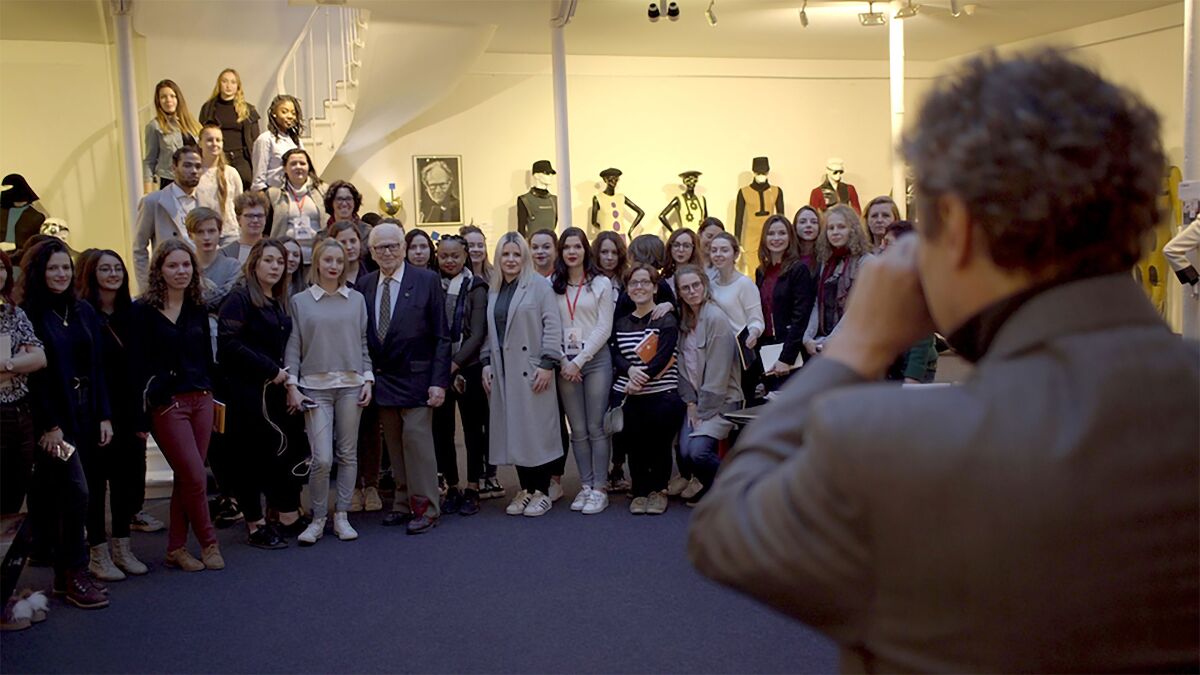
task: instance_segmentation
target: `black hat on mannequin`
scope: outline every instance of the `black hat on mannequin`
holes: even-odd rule
[[[703,174],[699,171],[694,170],[690,170],[680,173],[678,177],[683,178],[693,177],[697,178]]]
[[[623,174],[619,169],[613,168],[607,168],[599,173],[601,178],[607,178],[611,176],[619,177]]]
[[[0,182],[5,188],[0,195],[0,207],[11,208],[14,203],[21,202],[34,202],[39,198],[22,175],[13,173],[6,176]]]
[[[556,172],[553,168],[551,162],[548,160],[537,160],[532,165],[531,172],[535,174],[541,173],[542,174],[556,174]]]
[[[753,158],[752,168],[752,172],[756,174],[765,174],[770,172],[769,158],[763,156]]]

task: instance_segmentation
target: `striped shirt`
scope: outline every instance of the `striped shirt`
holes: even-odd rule
[[[609,343],[617,376],[614,381],[613,390],[624,394],[629,381],[628,372],[630,366],[644,366],[651,379],[637,395],[658,393],[677,390],[678,384],[678,371],[673,361],[679,334],[677,318],[672,314],[668,314],[657,320],[651,319],[649,314],[640,318],[631,313],[615,319]],[[648,364],[637,354],[637,347],[651,334],[657,335],[658,344],[657,351]]]

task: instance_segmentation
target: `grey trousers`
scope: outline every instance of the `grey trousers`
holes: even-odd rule
[[[433,518],[440,517],[440,503],[437,485],[437,464],[432,432],[432,409],[428,407],[408,408],[379,406],[379,414],[386,446],[388,450],[395,487],[393,511],[418,515],[427,515]]]
[[[612,451],[611,438],[603,431],[603,419],[608,407],[613,378],[612,364],[610,352],[606,349],[601,351],[581,369],[582,382],[578,383],[568,381],[560,375],[557,381],[559,397],[569,425],[571,446],[580,474],[581,485],[590,487],[603,488],[607,480]]]
[[[305,419],[312,457],[309,479],[310,499],[313,519],[324,518],[328,515],[329,477],[335,450],[339,467],[337,481],[336,512],[348,512],[357,476],[357,441],[361,409],[357,404],[362,388],[355,386],[332,389],[302,389],[303,394],[317,403],[318,407],[306,412]]]

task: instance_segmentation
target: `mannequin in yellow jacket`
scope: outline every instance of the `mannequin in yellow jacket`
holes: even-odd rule
[[[758,266],[758,251],[764,223],[771,215],[784,213],[784,197],[781,188],[770,184],[768,178],[770,167],[768,157],[755,157],[752,163],[753,179],[750,185],[742,187],[738,192],[735,216],[735,235],[740,243],[743,253],[739,261],[739,270],[752,279]]]

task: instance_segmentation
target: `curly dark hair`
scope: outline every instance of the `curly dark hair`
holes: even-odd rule
[[[333,207],[336,194],[340,189],[345,188],[349,190],[354,202],[353,214],[357,215],[362,205],[363,200],[361,194],[353,184],[348,181],[339,179],[335,181],[327,187],[324,200],[324,205],[326,213],[332,217],[334,213]]]
[[[1158,199],[1166,163],[1161,143],[1159,116],[1130,91],[1106,81],[1092,69],[1073,61],[1061,50],[1047,49],[1003,58],[992,52],[969,60],[958,73],[940,82],[926,99],[915,125],[904,137],[901,149],[914,170],[918,188],[930,204],[943,195],[955,195],[964,202],[973,225],[979,229],[993,263],[1002,268],[1024,271],[1048,280],[1126,271],[1141,257],[1145,234],[1161,220]],[[937,238],[940,228],[936,208],[929,208],[919,226],[925,237]]]
[[[20,265],[22,273],[16,289],[15,298],[20,305],[31,318],[39,316],[50,306],[50,299],[53,293],[46,283],[46,269],[52,256],[59,253],[64,253],[70,256],[70,252],[66,244],[57,238],[49,237],[38,242],[23,254]],[[74,299],[75,293],[73,285],[63,292]],[[71,267],[74,271],[74,260]]]
[[[184,302],[191,302],[197,305],[203,306],[200,268],[193,250],[189,243],[180,239],[170,239],[162,242],[156,246],[149,270],[147,287],[139,298],[140,301],[160,310],[164,308],[168,292],[166,282],[162,272],[162,267],[167,256],[173,252],[182,250],[188,254],[193,270],[192,278],[184,294]]]
[[[0,265],[5,269],[6,273],[4,284],[0,284],[0,301],[11,304],[13,300],[12,295],[12,291],[14,284],[14,268],[10,256],[5,252],[0,249]]]
[[[114,304],[119,309],[127,308],[131,302],[129,271],[120,255],[116,251],[109,249],[91,249],[82,253],[76,262],[80,272],[76,275],[76,291],[79,297],[99,310],[100,285],[97,278],[97,272],[101,258],[108,256],[113,258],[121,265],[124,270],[121,286],[117,291]]]
[[[299,99],[289,94],[279,94],[273,98],[268,107],[268,128],[275,137],[287,135],[297,144],[304,131],[304,117]],[[281,129],[275,118],[275,110],[285,102],[289,102],[293,104],[296,117],[296,122],[294,127],[290,129]]]

